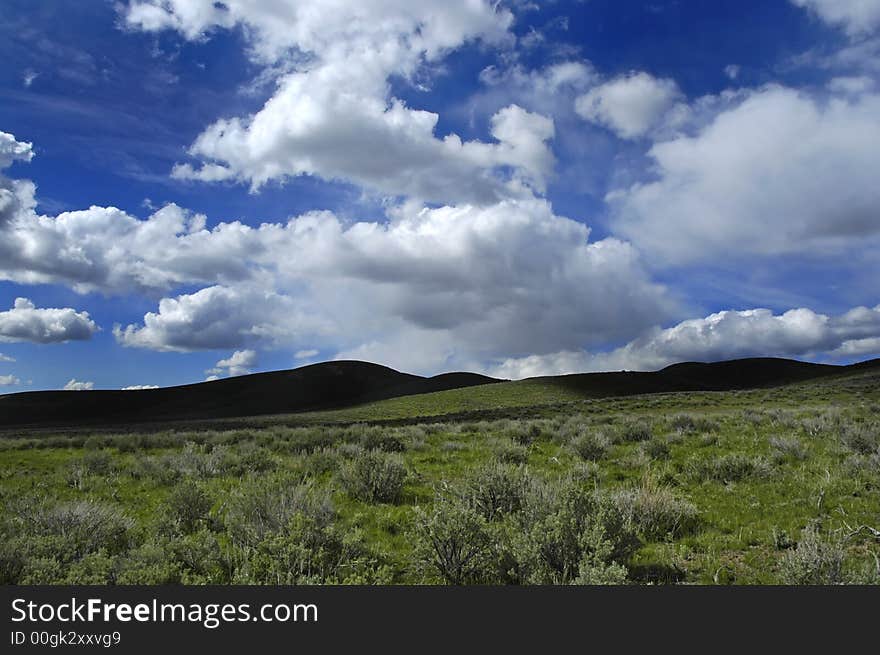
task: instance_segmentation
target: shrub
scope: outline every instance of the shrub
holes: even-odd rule
[[[187,481],[174,488],[166,500],[165,507],[168,518],[177,529],[185,534],[193,532],[204,519],[206,519],[213,503],[211,499],[204,490],[191,481]]]
[[[389,581],[388,571],[379,566],[366,549],[358,532],[344,532],[333,525],[320,525],[308,516],[298,515],[290,523],[287,531],[282,534],[273,534],[265,540],[237,566],[233,581],[237,584],[265,584],[272,585],[357,583],[355,584],[385,583]]]
[[[808,526],[803,531],[796,548],[788,551],[782,558],[780,564],[780,576],[784,584],[795,585],[816,585],[839,584],[844,582],[843,567],[845,553],[842,542],[831,538],[823,538],[816,527]]]
[[[540,584],[564,584],[576,582],[595,584],[602,582],[622,582],[626,574],[624,564],[639,545],[632,522],[608,496],[591,491],[572,481],[566,481],[559,488],[540,491],[531,498],[516,546],[516,552],[525,581]]]
[[[522,446],[528,446],[535,442],[541,435],[541,427],[535,422],[527,423],[516,421],[509,430],[509,435],[514,442]]]
[[[647,441],[651,439],[653,435],[651,424],[646,421],[631,421],[626,422],[615,431],[615,442],[620,443],[630,443]]]
[[[127,546],[128,532],[134,523],[114,507],[92,501],[82,500],[61,503],[53,506],[38,505],[19,507],[18,516],[24,535],[39,538],[31,544],[59,558],[61,562],[79,559],[88,554],[102,549],[111,554],[122,551]]]
[[[692,465],[692,471],[698,479],[717,481],[726,483],[735,482],[751,477],[764,477],[770,473],[771,469],[768,462],[762,458],[750,458],[744,455],[734,453],[719,456],[707,461],[701,461]]]
[[[670,454],[670,448],[668,442],[662,439],[652,439],[641,444],[641,450],[649,457],[653,459],[667,459]]]
[[[26,564],[26,559],[18,545],[7,539],[5,535],[0,535],[0,568],[0,585],[9,585],[18,584]]]
[[[633,524],[641,535],[648,540],[672,539],[694,531],[698,524],[698,512],[695,506],[687,500],[678,497],[670,488],[660,485],[654,478],[646,476],[638,488],[618,492],[612,497],[620,510]]]
[[[485,466],[474,472],[466,484],[466,500],[481,516],[490,521],[500,517],[520,510],[524,501],[529,479],[523,468],[493,463]]]
[[[798,460],[803,460],[807,458],[808,454],[806,449],[799,439],[795,438],[771,437],[769,441],[769,445],[774,452],[774,459],[781,461],[787,458]]]
[[[225,451],[215,446],[211,452],[203,461],[203,475],[216,475],[220,472],[227,471],[239,476],[248,473],[261,473],[275,469],[277,465],[269,449],[252,443],[240,444],[233,458],[224,457]]]
[[[490,581],[493,564],[493,544],[487,528],[487,520],[473,508],[450,496],[438,496],[430,510],[416,509],[414,561],[416,568],[429,575],[433,574],[446,584],[457,585],[486,583]]]
[[[327,525],[332,520],[334,512],[328,494],[307,483],[291,484],[283,480],[256,478],[244,484],[235,491],[226,503],[225,524],[233,543],[241,547],[254,547],[272,534],[284,533],[294,517],[301,514],[309,517],[319,526]]]
[[[695,432],[702,433],[711,431],[718,428],[718,421],[705,416],[697,416],[685,413],[674,416],[670,421],[671,428],[682,432]]]
[[[104,450],[91,450],[86,452],[82,458],[82,465],[86,472],[91,475],[104,475],[109,472],[111,464],[111,458],[108,452]]]
[[[399,452],[405,452],[406,446],[402,440],[395,435],[385,432],[372,431],[367,433],[363,441],[364,447],[368,450],[377,450],[388,453]]]
[[[339,456],[336,450],[325,448],[313,452],[302,459],[302,469],[305,474],[311,476],[320,476],[327,473],[335,471],[339,465]]]
[[[180,582],[182,573],[180,565],[166,549],[165,544],[151,541],[131,550],[120,560],[116,576],[116,582],[121,585],[142,585],[175,584]]]
[[[523,446],[512,443],[506,443],[499,446],[496,451],[496,457],[500,462],[508,464],[523,464],[527,463],[529,456],[529,452],[528,448]]]
[[[571,447],[574,452],[583,459],[587,461],[596,461],[601,459],[606,453],[610,446],[610,442],[606,436],[600,433],[594,432],[584,432],[574,438],[571,442]]]
[[[846,424],[841,428],[840,437],[843,444],[851,450],[857,453],[865,455],[880,451],[880,429],[873,425],[855,424]]]
[[[385,454],[378,451],[368,451],[359,455],[341,467],[339,479],[344,490],[353,497],[364,502],[373,503],[396,502],[400,497],[407,474],[406,469],[400,457],[393,454]]]

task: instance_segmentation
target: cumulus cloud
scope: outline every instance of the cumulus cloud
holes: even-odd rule
[[[786,253],[836,254],[848,247],[863,247],[880,233],[880,191],[875,172],[880,169],[880,95],[867,93],[846,97],[817,97],[777,85],[739,94],[738,101],[722,110],[693,136],[682,135],[653,145],[648,154],[655,164],[656,179],[609,194],[615,230],[658,258],[676,264],[750,255],[774,255]]]
[[[94,389],[94,382],[88,381],[79,381],[73,378],[67,382],[63,388],[63,390],[68,391],[88,391]]]
[[[299,360],[310,359],[318,355],[320,351],[313,349],[306,349],[297,351],[294,355],[294,358]]]
[[[565,60],[534,69],[529,69],[518,63],[505,67],[491,65],[482,70],[478,78],[484,87],[468,100],[468,109],[487,116],[500,107],[514,103],[544,115],[553,116],[555,121],[561,116],[572,113],[575,98],[599,82],[599,75],[590,62],[582,60]]]
[[[330,180],[344,180],[391,196],[404,195],[432,202],[493,202],[504,196],[520,193],[517,183],[526,180],[535,190],[542,191],[552,170],[553,156],[546,142],[554,135],[552,121],[516,106],[507,107],[492,118],[494,143],[461,140],[455,133],[439,139],[434,134],[439,115],[409,108],[400,100],[375,99],[349,92],[354,84],[346,80],[316,81],[317,72],[293,74],[280,84],[275,96],[256,114],[244,121],[237,118],[222,120],[208,127],[194,142],[189,153],[212,162],[200,167],[180,163],[172,171],[173,177],[211,182],[230,178],[249,182],[254,190],[268,181],[311,174]],[[512,168],[513,176],[502,175],[504,168]],[[352,74],[346,65],[345,74]]]
[[[880,1],[876,0],[790,0],[793,4],[807,9],[831,25],[841,27],[851,36],[860,36],[876,30],[880,27]]]
[[[17,160],[28,161],[32,160],[33,154],[32,143],[17,141],[13,135],[5,132],[0,131],[0,169],[4,169],[10,166],[12,162]]]
[[[2,353],[0,353],[0,362],[5,362],[9,363],[17,361],[14,358],[6,355]]]
[[[273,62],[299,51],[327,58],[354,51],[378,51],[381,64],[400,72],[411,71],[423,57],[431,60],[471,39],[480,38],[493,43],[512,38],[507,31],[514,18],[510,12],[484,0],[363,0],[357,3],[326,0],[279,2],[272,0],[229,0],[219,3],[209,0],[136,0],[123,7],[124,20],[133,28],[149,31],[176,30],[191,40],[200,40],[213,30],[243,27],[248,37],[252,56],[258,61]]]
[[[586,120],[606,127],[625,139],[635,139],[644,136],[663,123],[683,97],[674,80],[656,78],[645,72],[634,72],[603,83],[577,98],[575,106],[577,113]]]
[[[160,387],[157,385],[132,385],[130,386],[122,387],[121,390],[126,391],[131,391],[146,390],[157,389]]]
[[[86,312],[78,312],[71,308],[38,308],[27,298],[17,298],[10,310],[0,312],[0,341],[5,342],[24,341],[43,344],[64,342],[74,340],[88,340],[99,329]]]
[[[15,386],[20,384],[20,380],[16,377],[12,375],[0,375],[0,387],[5,386]]]
[[[214,286],[173,298],[162,298],[157,311],[146,314],[142,325],[114,326],[114,336],[122,345],[162,351],[184,352],[193,350],[234,348],[248,343],[277,344],[296,341],[302,332],[307,333],[320,331],[321,322],[310,317],[308,311],[293,298],[253,286],[226,287]]]
[[[667,329],[655,328],[624,346],[610,352],[564,351],[541,356],[508,359],[489,371],[494,375],[515,379],[538,376],[582,372],[620,370],[656,370],[673,363],[685,361],[712,361],[753,356],[812,356],[823,353],[833,356],[859,356],[880,353],[880,305],[873,308],[859,307],[837,316],[824,315],[805,308],[794,309],[778,315],[767,309],[719,312],[703,318],[687,320]]]
[[[546,141],[553,137],[552,123],[544,117],[532,116],[520,108],[511,106],[494,117],[492,135],[497,142],[463,141],[458,135],[435,136],[438,114],[410,107],[392,95],[389,80],[393,75],[418,85],[417,78],[451,51],[473,40],[495,43],[512,40],[510,12],[484,0],[375,0],[350,4],[331,1],[281,4],[268,1],[230,1],[219,10],[212,1],[134,2],[124,14],[130,27],[151,31],[173,29],[194,40],[213,30],[244,26],[255,60],[283,71],[272,96],[258,112],[248,116],[220,120],[204,130],[189,150],[201,164],[181,163],[172,170],[173,177],[213,182],[230,179],[249,183],[254,191],[269,181],[311,174],[330,180],[345,180],[390,196],[405,195],[433,202],[492,202],[518,191],[522,181],[541,192],[553,162]]]
[[[488,207],[401,208],[392,222],[343,224],[337,217],[327,212],[302,215],[272,233],[277,254],[271,278],[279,290],[270,292],[262,285],[215,286],[161,301],[158,312],[146,314],[143,324],[114,329],[120,343],[162,350],[184,350],[308,344],[326,349],[332,345],[347,352],[378,340],[410,356],[448,340],[459,341],[458,361],[487,354],[546,351],[558,344],[582,345],[634,334],[672,311],[674,305],[663,288],[651,282],[642,269],[637,253],[627,244],[612,238],[590,243],[587,226],[554,214],[546,200],[508,200]],[[420,348],[401,346],[417,338]]]
[[[555,214],[547,200],[522,196],[486,205],[469,204],[428,208],[414,202],[390,207],[388,222],[351,222],[328,212],[308,212],[282,223],[266,223],[253,227],[235,222],[206,227],[206,218],[169,204],[142,221],[116,208],[97,207],[51,216],[38,215],[32,207],[20,210],[0,232],[0,278],[22,283],[64,283],[81,292],[165,294],[156,311],[146,314],[142,323],[115,327],[114,334],[122,345],[172,351],[274,347],[347,351],[375,342],[398,344],[415,330],[423,341],[438,344],[452,335],[468,345],[457,348],[457,362],[480,353],[512,355],[616,338],[633,336],[646,326],[669,317],[674,305],[663,288],[649,280],[635,250],[615,238],[591,242],[588,226]],[[494,127],[501,134],[508,133],[514,149],[522,152],[539,147],[520,126],[523,122],[546,132],[553,127],[514,107],[501,114]],[[184,285],[198,288],[188,293],[167,293]]]
[[[222,359],[216,363],[214,367],[206,371],[208,381],[219,379],[221,377],[230,377],[244,375],[251,373],[253,368],[257,363],[257,353],[253,350],[235,351],[228,359]]]

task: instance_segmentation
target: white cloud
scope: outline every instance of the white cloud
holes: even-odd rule
[[[435,136],[438,114],[410,107],[391,94],[389,78],[395,76],[415,83],[452,50],[477,39],[489,44],[512,43],[511,12],[484,0],[373,0],[356,3],[333,1],[279,3],[272,0],[231,0],[220,10],[207,0],[134,3],[124,13],[130,27],[147,30],[174,29],[194,40],[213,30],[243,26],[256,60],[282,72],[273,95],[254,115],[220,120],[203,131],[189,150],[202,164],[179,163],[172,171],[173,177],[211,182],[231,180],[249,182],[253,191],[270,181],[311,174],[330,180],[344,180],[392,196],[405,195],[433,202],[492,202],[520,191],[519,183],[525,181],[541,192],[553,158],[545,143],[554,133],[546,118],[525,116],[521,109],[496,116],[492,134],[499,142],[463,141],[457,135]],[[517,132],[504,128],[515,120]],[[513,180],[504,174],[513,168]]]
[[[731,80],[735,80],[738,78],[741,71],[741,66],[734,64],[730,64],[725,67],[724,70],[725,75]]]
[[[127,386],[122,388],[121,390],[126,391],[131,391],[146,390],[157,389],[160,387],[157,385],[133,385]]]
[[[63,388],[63,390],[68,391],[86,391],[93,390],[94,386],[94,382],[88,381],[79,381],[73,378],[67,382]]]
[[[251,373],[253,368],[257,363],[257,353],[253,350],[235,351],[228,359],[222,359],[216,363],[215,367],[206,371],[208,381],[219,379],[219,377],[229,377],[245,375]]]
[[[860,36],[871,32],[880,27],[880,0],[790,0],[796,5],[807,9],[819,16],[822,20],[832,25],[842,27],[850,36]]]
[[[838,316],[827,316],[804,308],[790,310],[778,316],[768,309],[719,312],[703,318],[687,320],[667,329],[656,328],[624,346],[610,352],[564,351],[546,355],[509,359],[488,370],[490,374],[511,379],[580,372],[623,370],[657,370],[670,364],[685,361],[712,361],[755,356],[811,357],[823,353],[833,356],[856,356],[880,353],[880,305],[873,308],[859,307]]]
[[[457,362],[488,354],[546,351],[560,343],[579,345],[631,335],[671,312],[673,304],[661,287],[649,282],[632,247],[613,238],[591,243],[587,226],[553,214],[547,201],[508,200],[488,207],[399,208],[390,224],[356,223],[347,227],[330,212],[306,214],[270,231],[272,272],[262,283],[211,286],[195,293],[161,300],[158,312],[146,315],[142,326],[117,327],[115,335],[122,344],[164,350],[184,350],[308,344],[325,350],[334,347],[347,352],[371,343],[392,344],[400,356],[415,358],[414,338],[422,342],[421,349],[455,338],[459,343]]]
[[[866,249],[880,233],[880,189],[875,172],[880,169],[880,95],[865,94],[844,98],[818,98],[787,88],[771,86],[741,94],[739,102],[723,110],[693,136],[680,136],[654,145],[648,153],[654,162],[655,179],[609,195],[615,232],[628,238],[657,259],[675,264],[723,259],[729,262],[745,255],[776,255],[785,253],[838,254],[846,248]]]
[[[28,162],[32,159],[33,155],[32,143],[28,142],[21,142],[16,140],[14,135],[0,131],[0,169],[4,169],[10,166],[13,161],[20,160]]]
[[[865,76],[843,76],[833,78],[828,84],[829,90],[833,93],[843,95],[851,95],[856,96],[873,91],[876,87],[876,83],[872,78]]]
[[[0,312],[0,342],[26,341],[36,343],[56,343],[74,340],[88,340],[99,328],[90,318],[88,312],[79,312],[70,308],[38,308],[27,298],[17,298],[10,310]]]
[[[0,375],[0,387],[5,386],[16,386],[20,384],[20,380],[16,377],[12,375]]]
[[[148,31],[175,29],[189,39],[198,40],[217,28],[244,27],[254,56],[258,61],[272,62],[291,55],[291,49],[326,58],[352,52],[378,51],[384,65],[394,67],[394,72],[405,72],[418,64],[422,57],[432,60],[470,40],[480,38],[492,42],[511,39],[507,31],[513,20],[511,13],[486,0],[364,0],[357,2],[334,0],[297,0],[282,2],[275,0],[226,0],[222,5],[212,0],[151,0],[131,2],[124,10],[124,18],[131,27]]]
[[[9,363],[17,361],[15,359],[15,358],[8,356],[4,354],[0,353],[0,362],[5,362]]]
[[[300,350],[295,353],[294,356],[295,359],[310,359],[318,355],[320,351],[316,349],[306,349],[304,350]]]
[[[606,127],[625,139],[633,139],[642,137],[661,125],[683,97],[674,80],[656,78],[644,72],[634,72],[609,81],[594,88],[587,93],[577,98],[575,106],[577,113],[586,120]]]
[[[265,223],[256,228],[238,223],[220,223],[208,231],[205,218],[169,204],[143,221],[114,208],[93,207],[52,217],[36,215],[32,207],[19,210],[5,228],[0,229],[0,277],[22,283],[64,282],[79,291],[166,293],[186,284],[202,289],[166,298],[138,324],[115,327],[114,334],[123,345],[173,351],[275,347],[347,351],[375,342],[401,344],[402,335],[418,332],[418,338],[437,344],[453,335],[469,345],[456,351],[457,362],[483,355],[512,355],[633,336],[646,326],[669,317],[674,304],[661,287],[650,282],[633,248],[613,238],[590,243],[589,227],[553,213],[549,202],[532,197],[507,200],[491,204],[424,209],[412,202],[389,208],[389,222],[346,222],[329,212],[310,212],[281,223]],[[535,121],[532,129],[550,131],[551,125],[513,108],[500,114],[495,126],[499,133],[511,131],[515,150],[526,151],[537,146],[515,127]]]
[[[310,316],[306,306],[290,297],[257,287],[244,285],[235,287],[214,286],[173,298],[163,298],[159,304],[158,312],[145,314],[143,325],[114,326],[114,336],[122,345],[162,351],[184,352],[193,350],[234,348],[249,343],[276,345],[297,341],[302,333],[309,334],[322,331],[322,321]]]
[[[434,134],[439,115],[411,108],[396,100],[353,92],[357,82],[346,77],[358,74],[345,64],[342,71],[315,71],[292,74],[281,82],[273,98],[255,115],[246,119],[221,120],[207,128],[194,143],[189,153],[213,163],[198,168],[186,163],[173,168],[173,177],[211,182],[231,178],[249,182],[254,190],[269,181],[304,175],[315,175],[330,180],[343,180],[392,196],[403,195],[435,202],[493,202],[504,196],[520,193],[515,182],[525,180],[541,192],[552,169],[553,157],[546,142],[553,137],[553,121],[512,106],[497,113],[492,122],[496,143],[462,140],[453,133],[439,140]],[[515,170],[512,178],[501,174],[505,166]],[[516,131],[505,128],[515,123]]]
[[[22,82],[25,88],[29,88],[40,74],[38,72],[31,69],[26,69],[22,75]]]

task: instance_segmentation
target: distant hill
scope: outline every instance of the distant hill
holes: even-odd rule
[[[597,397],[653,393],[695,391],[723,391],[783,385],[845,372],[852,367],[810,363],[778,358],[749,358],[710,363],[689,362],[674,364],[655,372],[615,372],[582,374],[537,378],[580,393],[585,397]],[[872,362],[866,362],[858,366],[870,366]],[[874,360],[874,365],[880,366],[880,360]]]
[[[552,401],[690,391],[723,391],[777,386],[880,368],[880,359],[844,366],[824,365],[777,358],[752,358],[710,363],[689,362],[672,365],[655,372],[613,372],[541,377],[517,382],[503,381],[472,373],[449,373],[428,378],[399,372],[380,365],[354,361],[333,361],[290,370],[255,374],[184,386],[135,391],[51,391],[19,393],[0,396],[0,430],[53,427],[122,426],[152,422],[198,421],[343,409],[406,396],[420,396],[411,402],[406,414],[419,410],[425,416],[496,406],[539,404]]]
[[[349,406],[384,399],[493,383],[499,380],[472,373],[448,373],[429,378],[403,373],[381,365],[356,361],[332,361],[289,370],[261,373],[175,387],[130,391],[103,390],[89,391],[45,391],[18,393],[0,396],[0,428],[116,424],[121,425],[151,421],[169,422],[290,413]]]

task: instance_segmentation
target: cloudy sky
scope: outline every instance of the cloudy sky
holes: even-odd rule
[[[510,378],[588,370],[655,369],[676,361],[771,355],[844,363],[880,354],[880,0],[608,0],[531,2],[527,0],[126,0],[105,2],[4,0],[0,44],[0,391],[166,386],[338,358],[370,360],[424,375],[465,368]]]

